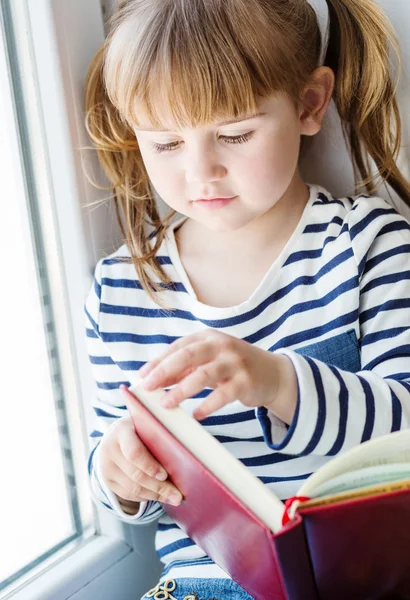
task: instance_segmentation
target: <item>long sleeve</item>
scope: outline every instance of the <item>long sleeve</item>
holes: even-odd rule
[[[121,383],[129,385],[125,374],[110,356],[105,343],[101,339],[99,331],[99,320],[103,258],[96,265],[94,276],[94,280],[86,299],[84,310],[85,314],[86,344],[90,360],[92,373],[96,384],[96,394],[93,400],[94,415],[95,421],[94,428],[89,437],[91,449],[88,461],[88,468],[90,480],[90,488],[93,500],[118,517],[122,521],[138,524],[144,524],[155,520],[164,512],[159,502],[151,501],[142,502],[138,513],[134,515],[129,515],[123,511],[114,492],[109,488],[102,475],[99,462],[99,452],[101,443],[111,426],[120,418],[128,415],[119,387]]]
[[[368,201],[360,199],[355,202],[350,213],[345,234],[350,236],[352,251],[357,264],[358,316],[361,332],[360,341],[361,370],[355,373],[344,370],[312,357],[301,355],[293,349],[281,348],[274,351],[287,355],[292,360],[298,380],[298,400],[295,416],[284,438],[279,443],[273,443],[274,418],[270,412],[263,408],[257,410],[265,441],[271,449],[302,456],[310,454],[331,456],[373,438],[410,426],[410,226],[407,220],[392,209],[381,199],[373,198]]]

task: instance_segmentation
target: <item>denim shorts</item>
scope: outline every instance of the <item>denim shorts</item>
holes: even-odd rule
[[[141,600],[147,600],[151,599],[156,600],[253,600],[251,596],[244,591],[236,582],[231,579],[180,578],[166,580],[145,593]]]

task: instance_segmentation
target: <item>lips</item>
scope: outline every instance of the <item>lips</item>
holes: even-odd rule
[[[218,199],[220,198],[205,200],[207,199],[195,201],[194,204],[199,207],[210,210],[222,208],[226,206],[231,204],[234,200],[238,198],[238,196],[233,197],[224,198]]]
[[[226,197],[218,196],[220,197],[204,198],[199,198],[194,201],[212,201],[225,200],[232,199],[235,197],[233,196]]]

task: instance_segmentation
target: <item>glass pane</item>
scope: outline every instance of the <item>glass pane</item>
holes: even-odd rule
[[[2,269],[0,301],[1,360],[0,365],[2,405],[0,424],[0,468],[2,487],[0,506],[0,590],[18,584],[48,566],[91,534],[91,501],[84,503],[84,495],[77,477],[78,468],[86,469],[85,463],[80,467],[73,458],[72,440],[80,435],[78,423],[69,422],[60,358],[61,343],[68,344],[69,340],[58,341],[49,273],[47,266],[47,246],[52,242],[43,227],[38,202],[38,179],[45,179],[45,174],[39,171],[45,162],[39,154],[33,155],[32,128],[28,122],[28,103],[35,104],[36,98],[27,96],[16,32],[16,16],[11,9],[13,2],[1,2],[0,7],[0,114],[7,117],[0,119],[0,168],[2,176],[2,201],[0,207],[0,251],[2,258]]]

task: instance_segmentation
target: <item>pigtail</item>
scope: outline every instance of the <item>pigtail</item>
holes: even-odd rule
[[[329,44],[324,64],[334,69],[336,77],[334,95],[335,102],[342,121],[344,132],[351,148],[356,177],[358,172],[362,179],[358,184],[365,187],[370,195],[374,195],[378,186],[374,181],[369,156],[373,159],[379,174],[403,200],[410,207],[410,185],[401,173],[397,165],[397,158],[400,150],[402,137],[402,125],[396,95],[398,80],[394,81],[391,73],[389,59],[389,41],[398,60],[399,73],[401,68],[401,58],[399,45],[392,27],[382,10],[371,0],[327,0],[330,16]]]
[[[163,220],[159,214],[135,135],[108,97],[103,78],[103,69],[105,44],[96,52],[87,72],[85,101],[86,109],[86,129],[95,146],[102,167],[111,184],[116,215],[123,238],[129,249],[131,257],[123,260],[134,264],[141,285],[156,303],[166,309],[165,305],[155,292],[161,291],[164,286],[152,281],[147,272],[147,268],[151,268],[153,273],[166,286],[173,283],[158,263],[155,255],[160,247],[169,224],[176,211]],[[151,225],[155,230],[147,234],[145,224]],[[155,236],[155,243],[152,248],[149,239]],[[88,178],[91,183],[100,189],[108,189],[97,185]]]

